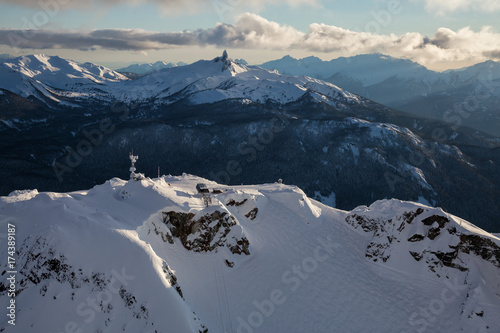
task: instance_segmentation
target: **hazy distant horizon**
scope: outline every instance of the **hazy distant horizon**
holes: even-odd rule
[[[219,49],[220,53],[209,52],[210,56],[205,56],[201,53],[199,58],[190,57],[189,60],[179,57],[167,59],[157,58],[150,61],[142,61],[138,57],[137,61],[123,62],[91,61],[87,58],[85,59],[81,59],[73,57],[67,57],[57,53],[52,54],[43,52],[37,53],[27,53],[18,55],[0,54],[0,59],[5,58],[12,58],[34,54],[44,54],[50,56],[56,56],[81,63],[87,62],[91,62],[108,68],[114,70],[122,69],[131,65],[140,64],[152,64],[161,61],[168,63],[176,63],[183,62],[187,64],[191,64],[200,60],[210,60],[221,55],[224,49]],[[340,56],[331,58],[322,58],[313,54],[297,57],[290,54],[279,55],[273,59],[272,57],[259,61],[250,61],[246,58],[242,57],[234,56],[232,50],[227,50],[231,59],[243,59],[250,65],[261,65],[269,61],[277,60],[287,56],[300,60],[309,57],[316,57],[324,61],[334,60],[344,56]],[[420,64],[430,70],[441,72],[448,70],[456,70],[475,65],[482,62],[468,62],[457,64],[459,63],[454,63],[455,67],[434,68],[431,66],[427,66]],[[354,55],[354,56],[370,54],[376,54],[377,52],[367,53]],[[407,59],[417,63],[419,63],[411,59]],[[402,60],[406,58],[398,58]]]

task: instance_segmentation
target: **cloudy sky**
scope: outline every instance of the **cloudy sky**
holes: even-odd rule
[[[358,1],[286,0],[50,0],[0,0],[0,54],[18,55],[40,53],[55,55],[80,61],[89,61],[115,68],[132,63],[154,62],[158,60],[191,62],[201,59],[209,59],[221,54],[226,48],[232,58],[243,58],[253,65],[288,55],[298,58],[314,55],[326,60],[339,57],[375,52],[413,60],[435,70],[458,68],[487,60],[500,60],[500,0],[362,0]]]

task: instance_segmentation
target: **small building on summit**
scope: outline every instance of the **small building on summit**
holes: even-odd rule
[[[202,183],[200,183],[196,185],[196,190],[197,188],[198,193],[210,193],[210,192],[206,184]]]

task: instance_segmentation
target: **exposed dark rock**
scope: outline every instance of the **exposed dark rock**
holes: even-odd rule
[[[167,262],[163,262],[163,271],[166,275],[166,277],[172,287],[174,287],[177,292],[182,299],[184,299],[183,294],[181,288],[178,283],[177,278],[175,274],[166,263]]]
[[[455,235],[457,232],[457,230],[455,226],[454,226],[452,227],[451,227],[447,229],[448,231],[451,235]]]
[[[161,231],[159,227],[153,222],[154,229],[153,229],[156,235],[160,235],[160,236],[164,242],[168,242],[167,241],[171,244],[175,243],[174,242],[171,234],[168,232],[165,233]]]
[[[227,205],[232,206],[240,206],[244,204],[249,199],[244,199],[244,200],[240,202],[236,202],[235,200],[231,199],[227,204]]]
[[[119,291],[119,294],[122,299],[125,303],[125,306],[129,308],[132,308],[133,304],[135,304],[137,301],[135,297],[125,289],[122,286]]]
[[[469,269],[467,268],[455,263],[454,260],[457,259],[458,254],[457,250],[453,252],[430,252],[433,254],[437,257],[444,266],[450,267],[458,269],[462,271],[466,271]]]
[[[216,211],[210,214],[205,215],[196,220],[193,219],[195,215],[191,213],[184,213],[172,211],[168,212],[163,212],[163,221],[170,231],[173,237],[179,238],[184,247],[195,252],[202,252],[217,251],[217,248],[226,246],[230,248],[233,253],[242,253],[249,254],[248,246],[250,245],[246,238],[236,239],[236,245],[234,245],[234,239],[228,240],[227,236],[231,231],[231,227],[236,225],[234,217],[226,212]],[[194,235],[194,238],[188,236]]]
[[[411,224],[415,218],[416,217],[424,212],[425,211],[421,208],[419,208],[415,211],[412,211],[404,213],[403,214],[403,221],[407,223],[407,224]],[[401,231],[400,229],[399,231]]]
[[[237,241],[237,245],[231,246],[230,249],[233,254],[239,254],[243,253],[247,255],[251,254],[250,253],[248,249],[249,245],[249,242],[247,238],[243,237],[242,239]]]
[[[448,217],[441,215],[433,215],[421,220],[422,224],[429,229],[423,234],[416,233],[407,239],[408,242],[419,242],[427,238],[431,241],[435,241],[438,236],[442,233],[443,229],[448,231],[449,234],[460,238],[457,246],[449,245],[450,251],[432,251],[432,243],[429,243],[428,248],[424,249],[420,252],[414,251],[408,251],[417,262],[424,258],[430,269],[438,275],[437,267],[448,267],[464,271],[469,269],[464,266],[460,256],[461,253],[472,254],[476,255],[500,268],[500,247],[489,238],[474,234],[473,235],[461,234],[454,225],[446,227],[451,222]],[[398,236],[405,228],[408,224],[415,223],[415,219],[426,210],[419,208],[414,211],[407,212],[398,217],[386,220],[374,220],[364,216],[353,214],[346,217],[346,222],[356,228],[360,227],[366,232],[373,232],[373,238],[367,247],[365,256],[375,262],[381,259],[384,263],[391,257],[391,245],[395,239],[399,242]]]
[[[407,240],[410,242],[415,242],[423,240],[425,237],[425,236],[418,234],[416,234],[412,236]]]
[[[421,253],[410,251],[410,253],[412,256],[416,261],[420,261],[421,260],[423,256],[422,253]]]
[[[346,222],[352,226],[356,228],[359,226],[366,232],[372,231],[376,229],[376,226],[377,222],[364,216],[362,216],[355,214],[351,214],[353,215],[348,215],[346,218]]]
[[[255,208],[248,212],[245,216],[246,217],[252,220],[254,220],[256,217],[258,212],[258,208],[256,206]]]
[[[429,239],[433,240],[439,235],[441,230],[440,229],[438,226],[437,228],[433,228],[429,229],[427,236]]]
[[[485,260],[493,263],[496,267],[500,268],[500,247],[490,239],[483,237],[479,235],[469,235],[462,234],[460,237],[460,242],[457,248],[462,252],[467,253],[471,253],[479,256]]]
[[[430,226],[435,222],[437,222],[438,223],[440,228],[443,228],[445,224],[449,222],[449,220],[447,217],[439,215],[435,215],[431,216],[422,220],[422,223],[425,225]]]
[[[386,262],[390,256],[391,255],[384,255],[384,251],[389,247],[387,244],[380,244],[373,242],[371,242],[368,246],[366,251],[365,256],[372,259],[375,262],[379,261],[377,260],[382,258],[383,262]]]

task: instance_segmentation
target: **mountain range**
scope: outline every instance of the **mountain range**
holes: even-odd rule
[[[140,153],[138,164],[147,175],[156,175],[159,169],[172,174],[192,173],[226,184],[250,184],[273,182],[280,178],[299,186],[310,196],[341,209],[350,210],[360,205],[367,205],[378,199],[395,198],[439,206],[492,232],[499,231],[498,218],[500,211],[500,140],[464,126],[456,127],[448,122],[419,118],[394,110],[328,82],[310,77],[289,75],[232,60],[225,51],[221,56],[211,60],[201,60],[190,65],[162,69],[134,79],[101,66],[41,55],[24,56],[0,62],[0,166],[3,176],[0,193],[5,195],[15,190],[36,188],[41,191],[71,191],[96,185],[121,174],[126,167],[123,157],[133,150]]]
[[[259,66],[271,70],[278,70],[280,74],[307,76],[327,81],[347,90],[393,108],[408,112],[417,116],[444,120],[455,127],[468,126],[495,136],[499,136],[500,130],[500,69],[500,63],[491,60],[464,68],[439,72],[433,71],[411,60],[396,58],[381,54],[365,54],[351,57],[342,57],[328,61],[312,56],[300,59],[286,56],[281,59],[265,62]],[[166,63],[160,61],[158,65],[146,64],[134,65],[116,71],[143,75],[155,71]],[[167,66],[181,65],[186,63],[178,63]],[[239,60],[243,64],[248,64],[243,60]]]
[[[439,72],[429,70],[423,66],[409,60],[395,58],[380,54],[368,54],[325,61],[315,57],[296,59],[289,56],[262,64],[261,67],[273,70],[277,70],[281,73],[291,75],[306,75],[324,80],[335,84],[345,89],[393,108],[405,111],[420,117],[428,117],[446,121],[456,127],[469,126],[496,136],[500,136],[500,110],[498,106],[500,101],[500,63],[491,60],[462,69]]]
[[[52,101],[74,107],[81,107],[89,102],[112,103],[117,101],[137,104],[148,103],[155,105],[168,105],[180,101],[185,101],[191,105],[213,103],[224,100],[237,100],[241,102],[272,103],[284,104],[296,101],[307,96],[328,103],[335,103],[342,101],[357,103],[357,96],[344,91],[333,85],[312,78],[283,75],[254,66],[247,66],[230,60],[226,53],[212,61],[200,61],[188,66],[175,67],[160,71],[130,81],[126,76],[103,67],[86,63],[81,66],[72,61],[66,61],[58,57],[49,57],[42,55],[36,55],[17,58],[10,62],[4,62],[0,68],[2,80],[0,87],[4,89],[26,98],[32,96],[50,106]]]
[[[0,224],[15,251],[3,245],[0,252],[4,258],[14,258],[1,262],[0,296],[5,307],[0,320],[0,332],[204,332],[349,332],[496,332],[500,330],[500,238],[438,208],[396,200],[383,200],[348,211],[335,209],[310,198],[298,187],[277,182],[260,185],[228,186],[185,174],[126,181],[116,177],[90,189],[67,193],[39,192],[35,190],[16,191],[0,198]],[[211,201],[207,202],[195,188],[201,183],[207,185]]]
[[[115,70],[121,73],[132,73],[142,75],[148,74],[165,68],[170,68],[187,65],[187,63],[181,61],[175,63],[162,61],[158,61],[154,63],[132,64],[126,67]]]

